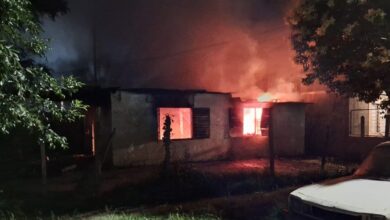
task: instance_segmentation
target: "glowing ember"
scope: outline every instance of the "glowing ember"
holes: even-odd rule
[[[258,101],[261,102],[269,102],[273,100],[273,98],[271,94],[269,93],[263,93],[262,95],[258,97]]]
[[[261,135],[261,122],[262,112],[262,108],[255,108],[251,107],[253,108],[243,108],[243,134],[246,135]]]

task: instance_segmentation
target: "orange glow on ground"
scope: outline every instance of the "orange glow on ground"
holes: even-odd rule
[[[192,113],[191,108],[159,108],[159,139],[161,140],[163,136],[164,131],[163,129],[165,118],[166,115],[170,115],[172,120],[171,128],[172,130],[171,135],[171,139],[187,139],[192,138]]]
[[[251,107],[253,108],[243,108],[243,134],[246,135],[261,135],[261,122],[262,112],[262,108],[257,108]]]

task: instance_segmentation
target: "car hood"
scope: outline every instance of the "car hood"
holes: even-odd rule
[[[334,209],[344,210],[357,213],[365,213],[382,215],[389,219],[390,219],[390,181],[385,181],[365,179],[351,177],[347,178],[343,178],[318,184],[309,185],[298,189],[292,192],[291,195],[298,197],[305,201],[322,206]]]

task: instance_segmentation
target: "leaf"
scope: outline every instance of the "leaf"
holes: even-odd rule
[[[72,94],[76,93],[82,84],[73,77],[66,77],[59,79],[53,78],[43,67],[34,64],[22,65],[22,61],[27,53],[31,56],[43,56],[47,48],[47,40],[41,38],[41,33],[42,29],[36,15],[30,10],[33,8],[30,1],[26,0],[0,0],[0,8],[8,10],[2,10],[0,25],[1,34],[0,47],[0,97],[2,101],[0,103],[0,132],[6,134],[10,132],[12,128],[19,127],[23,127],[38,135],[37,142],[43,143],[50,147],[67,147],[66,138],[60,136],[50,128],[53,121],[73,121],[83,116],[86,107],[80,100],[75,100],[68,110],[61,109],[61,107],[56,100],[63,99]]]

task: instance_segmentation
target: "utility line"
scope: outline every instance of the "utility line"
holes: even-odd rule
[[[217,43],[214,43],[209,45],[187,49],[168,54],[156,56],[147,57],[139,59],[135,59],[129,61],[131,62],[146,62],[150,61],[161,60],[179,56],[203,50],[206,50],[212,48],[224,46],[234,41],[230,40],[228,41],[221,42]],[[287,27],[284,25],[280,25],[273,28],[269,29],[256,34],[264,34],[271,33],[284,28]]]
[[[225,41],[211,44],[203,46],[190,48],[167,54],[163,55],[152,56],[138,59],[128,60],[127,62],[131,64],[131,63],[135,64],[134,63],[138,64],[142,62],[144,62],[157,61],[180,56],[185,55],[199,51],[206,50],[213,48],[216,48],[224,46],[233,42],[235,42],[231,40],[227,40],[229,41]],[[258,33],[255,33],[258,35],[271,33],[282,29],[287,27],[284,25],[279,25],[274,27]],[[94,72],[96,67],[97,68],[95,63],[97,58],[96,55],[96,51],[93,52],[94,56]],[[262,41],[262,42],[266,42],[272,40],[273,40],[273,38],[271,39],[267,39]],[[95,81],[96,79],[97,78],[95,74]]]
[[[179,56],[186,54],[203,50],[205,50],[216,47],[220,47],[230,43],[229,41],[224,41],[226,42],[221,42],[208,45],[200,47],[196,47],[188,49],[175,52],[174,53],[157,56],[147,57],[139,59],[130,60],[130,62],[145,62],[149,61],[160,60],[169,58]]]

